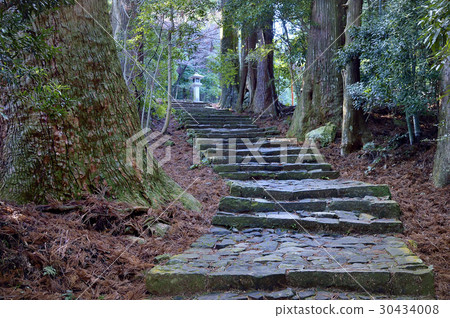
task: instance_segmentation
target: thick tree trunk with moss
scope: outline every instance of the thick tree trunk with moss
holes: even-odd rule
[[[341,35],[344,30],[344,0],[328,1],[330,0],[314,0],[312,6],[311,26],[309,30],[308,39],[308,47],[306,61],[306,69],[303,76],[302,95],[294,113],[289,131],[287,136],[296,137],[303,139],[307,132],[329,122],[336,124],[339,128],[342,119],[343,89],[342,77],[333,60],[335,53],[344,43],[344,37]]]
[[[84,194],[106,189],[110,198],[136,204],[158,206],[177,198],[191,208],[198,208],[198,202],[189,195],[182,195],[182,189],[157,166],[150,175],[126,163],[126,141],[139,131],[137,110],[123,80],[114,42],[104,29],[111,33],[107,0],[80,0],[77,4],[62,8],[53,13],[39,17],[35,24],[41,28],[53,28],[54,32],[48,40],[61,51],[47,65],[50,77],[69,87],[67,94],[74,102],[66,106],[64,114],[55,115],[38,108],[31,103],[16,103],[7,106],[8,119],[0,123],[6,126],[6,136],[0,143],[0,168],[0,198],[18,202],[44,202],[49,199],[66,200],[80,197]]]
[[[232,12],[229,12],[225,7],[227,0],[222,0],[222,28],[221,53],[224,58],[231,58],[232,66],[235,69],[236,73],[234,77],[234,83],[223,83],[221,89],[221,98],[219,103],[221,108],[230,108],[234,109],[238,106],[239,84],[239,70],[238,45],[239,39],[237,30],[232,23]]]
[[[442,72],[441,89],[442,95],[439,113],[439,124],[437,148],[434,160],[433,177],[434,184],[438,187],[443,187],[450,184],[450,58],[447,58]]]
[[[354,108],[353,101],[348,92],[347,87],[352,84],[356,83],[360,81],[360,61],[359,57],[353,57],[351,61],[348,62],[344,71],[343,72],[343,93],[344,91],[343,106],[342,133],[341,150],[342,156],[361,149],[364,144],[370,140],[370,133],[365,122],[363,110]],[[363,2],[363,0],[348,0],[346,5],[347,9],[347,28],[345,32],[345,46],[350,46],[353,40],[350,35],[349,31],[352,26],[357,27],[361,26],[361,17]]]
[[[255,114],[265,116],[276,116],[278,113],[277,106],[278,108],[278,97],[276,92],[274,74],[274,54],[271,46],[273,43],[273,20],[269,19],[261,29],[257,33],[258,45],[266,50],[270,50],[268,54],[263,56],[258,62],[257,69],[257,82],[254,103],[252,109]]]

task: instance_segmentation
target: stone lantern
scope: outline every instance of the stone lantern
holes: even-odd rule
[[[200,86],[202,86],[202,84],[200,81],[200,80],[205,77],[197,73],[192,76],[188,79],[192,80],[193,94],[193,102],[200,102]]]

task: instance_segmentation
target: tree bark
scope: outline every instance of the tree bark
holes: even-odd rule
[[[249,41],[248,37],[242,35],[241,33],[241,37],[243,45],[241,56],[241,60],[239,80],[239,92],[237,101],[237,105],[236,109],[239,111],[243,111],[243,104],[245,96],[247,89],[247,84],[248,70],[249,66],[247,61],[246,63],[246,59],[248,55],[249,49]]]
[[[443,187],[450,184],[450,94],[450,58],[447,58],[442,72],[441,87],[441,100],[438,120],[439,124],[437,149],[434,160],[433,177],[434,184],[438,187]]]
[[[303,78],[302,91],[302,95],[298,105],[295,110],[290,128],[288,132],[288,136],[303,139],[306,133],[330,121],[339,127],[342,119],[343,89],[342,77],[333,61],[334,55],[339,48],[344,44],[344,37],[341,36],[344,29],[344,0],[328,1],[330,0],[313,0],[312,7],[311,25],[308,34],[308,46],[305,72]]]
[[[360,81],[360,61],[359,57],[353,57],[351,61],[347,64],[345,69],[343,72],[343,90],[344,94],[343,99],[342,139],[341,144],[341,155],[346,155],[357,150],[361,149],[364,144],[370,140],[370,132],[368,129],[364,119],[364,114],[362,109],[355,109],[353,103],[352,99],[348,92],[348,86]],[[363,2],[363,0],[348,0],[346,5],[347,9],[347,28],[345,31],[345,46],[350,46],[353,40],[350,35],[349,31],[351,27],[361,27],[361,17]]]
[[[253,106],[253,112],[258,115],[269,116],[276,116],[278,113],[278,97],[276,92],[274,74],[274,54],[272,49],[268,54],[259,60],[257,66],[257,74],[255,98]],[[257,31],[258,42],[261,47],[273,45],[273,20],[269,19],[261,29]]]
[[[8,105],[7,114],[9,119],[0,122],[1,126],[6,126],[6,137],[0,141],[0,198],[23,203],[33,201],[38,203],[45,202],[49,198],[60,200],[78,199],[87,193],[93,193],[101,189],[107,189],[108,197],[134,204],[160,206],[180,195],[183,203],[192,208],[198,208],[198,202],[189,195],[181,195],[182,189],[166,175],[160,167],[156,166],[151,174],[126,163],[126,141],[139,131],[138,113],[122,76],[114,42],[108,34],[112,32],[106,0],[79,0],[77,4],[61,8],[47,15],[41,15],[35,23],[42,28],[52,28],[54,32],[48,40],[61,51],[46,66],[50,77],[71,89],[67,93],[73,102],[65,107],[65,114],[53,116],[29,103],[16,103]],[[42,65],[43,61],[33,61],[37,64]],[[29,56],[30,64],[33,57]]]
[[[168,103],[165,122],[163,127],[161,133],[164,134],[167,132],[169,126],[172,108],[172,53],[172,49],[173,45],[172,40],[172,34],[174,31],[174,17],[173,8],[171,8],[170,13],[170,21],[171,25],[170,28],[168,32],[168,78],[167,99],[167,103]]]
[[[231,14],[233,13],[227,11],[226,4],[227,0],[222,0],[222,31],[223,33],[221,41],[221,54],[224,55],[228,54],[229,52],[233,52],[237,53],[238,43],[238,33],[236,29],[233,25],[231,19]],[[239,86],[239,59],[234,57],[233,62],[233,66],[236,70],[236,74],[234,78],[234,83],[231,84],[227,83],[222,84],[221,91],[221,97],[219,102],[220,108],[229,108],[236,109],[238,104]]]
[[[252,109],[255,102],[255,96],[257,84],[257,67],[258,63],[256,61],[252,60],[248,62],[248,77],[249,99],[249,108]],[[257,40],[257,35],[256,30],[255,32],[251,32],[251,33],[248,38],[249,47],[249,51],[254,49],[256,48]]]

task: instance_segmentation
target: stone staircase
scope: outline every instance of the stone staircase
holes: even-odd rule
[[[230,187],[230,196],[222,198],[210,232],[202,236],[183,254],[173,256],[164,264],[156,266],[146,275],[147,291],[156,296],[167,296],[202,299],[359,299],[408,297],[413,298],[432,298],[434,294],[434,281],[432,269],[410,251],[404,242],[393,235],[402,231],[399,205],[390,199],[390,191],[386,185],[372,185],[363,182],[339,179],[339,174],[326,163],[317,151],[297,146],[296,141],[277,138],[277,128],[259,129],[249,117],[241,116],[226,110],[217,110],[205,104],[175,104],[180,122],[187,130],[188,136],[196,141],[196,150],[213,165],[214,171],[227,180]]]

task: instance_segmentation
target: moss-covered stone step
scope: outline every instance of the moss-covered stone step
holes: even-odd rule
[[[183,125],[184,128],[189,129],[205,129],[226,128],[239,129],[246,128],[257,128],[257,126],[253,124],[249,124],[233,123],[229,124],[229,123],[211,123],[207,124],[187,124]]]
[[[222,198],[219,204],[219,210],[229,212],[239,213],[254,212],[288,211],[288,212],[301,211],[309,211],[313,212],[328,211],[334,211],[338,210],[356,213],[364,213],[372,215],[378,218],[399,219],[401,212],[400,208],[397,202],[387,199],[368,196],[363,198],[338,198],[316,199],[305,199],[294,201],[275,201],[257,198],[247,198],[227,196]]]
[[[173,299],[177,299],[210,300],[417,300],[430,299],[430,297],[412,296],[390,296],[381,294],[369,293],[358,293],[330,288],[326,289],[314,288],[301,289],[297,288],[283,288],[285,289],[265,290],[250,290],[245,292],[237,290],[230,290],[226,292],[220,292],[187,296],[177,296]]]
[[[381,293],[389,295],[434,296],[434,281],[432,268],[427,266],[407,248],[400,238],[384,235],[333,236],[313,235],[291,231],[255,228],[233,233],[225,229],[215,228],[212,232],[201,237],[183,254],[173,256],[166,264],[156,266],[147,274],[146,285],[149,292],[155,295],[177,295],[234,290],[258,290],[284,288],[335,288],[358,292]]]
[[[209,132],[195,131],[188,133],[192,136],[198,138],[221,138],[225,139],[226,138],[250,138],[265,137],[274,135],[275,133],[271,131],[259,131],[251,132],[253,131],[245,132],[233,132],[230,128],[230,132]]]
[[[232,138],[234,137],[239,138],[244,138],[248,136],[254,137],[278,134],[278,130],[274,129],[256,128],[239,128],[241,129],[233,128],[210,128],[206,129],[188,129],[187,132],[198,137],[209,138],[216,138],[208,136],[216,135],[220,137],[227,137]]]
[[[205,139],[200,146],[199,150],[206,150],[210,148],[223,148],[242,149],[255,148],[257,145],[260,149],[267,148],[279,148],[281,144],[288,146],[296,146],[298,142],[292,139],[280,138],[275,137],[273,138],[266,138],[263,137],[259,138],[244,139],[242,138],[217,140],[211,139],[211,143],[207,143]]]
[[[230,149],[226,147],[224,148],[214,147],[203,151],[204,157],[214,157],[217,153],[221,153],[225,156],[232,155],[243,156],[252,155],[271,156],[275,156],[303,154],[312,153],[313,150],[311,148],[295,147],[275,147],[259,148],[251,147],[253,148],[235,149]]]
[[[246,164],[232,164],[214,165],[213,170],[218,173],[223,172],[253,171],[262,171],[260,170],[269,171],[286,171],[305,170],[309,171],[314,170],[331,171],[331,165],[327,163],[304,163],[300,164],[290,163],[285,164],[273,163],[260,164],[256,163],[250,163]]]
[[[310,163],[323,162],[323,156],[315,154],[301,154],[297,155],[292,155],[282,156],[278,155],[272,156],[230,156],[232,157],[224,156],[213,156],[208,158],[212,164],[223,164],[246,163],[257,163],[261,164],[274,163]]]
[[[215,122],[224,123],[240,123],[238,122],[254,124],[253,123],[251,119],[247,117],[233,116],[227,116],[227,118],[215,116],[213,117],[206,116],[208,117],[194,117],[186,116],[188,117],[180,118],[181,123],[182,122],[187,123],[206,123],[204,124],[211,123],[217,123]]]
[[[214,117],[212,116],[221,117],[237,117],[250,118],[247,116],[241,116],[237,115],[234,113],[230,112],[218,111],[214,110],[214,111],[207,110],[207,111],[199,109],[191,109],[186,112],[179,112],[177,116],[179,118],[190,118],[192,117],[197,118]]]
[[[313,231],[316,233],[342,233],[346,234],[350,233],[363,234],[398,233],[403,231],[402,223],[397,219],[379,219],[374,216],[363,213],[356,214],[352,212],[342,211],[311,212],[307,211],[285,212],[268,212],[232,213],[219,211],[213,218],[212,223],[214,225],[240,229],[260,227],[263,228],[278,228]]]
[[[230,194],[234,196],[254,198],[266,198],[270,199],[291,201],[300,199],[313,198],[353,197],[363,197],[367,196],[384,197],[390,197],[390,191],[388,185],[374,185],[358,181],[342,180],[341,179],[335,180],[306,179],[304,180],[270,180],[248,181],[229,181],[230,189]]]
[[[232,180],[259,180],[263,179],[284,180],[292,180],[315,179],[335,179],[339,177],[339,172],[335,171],[324,171],[319,169],[317,170],[305,170],[283,171],[249,171],[227,172],[220,172],[219,175],[224,178]]]

